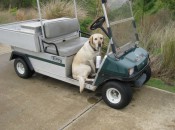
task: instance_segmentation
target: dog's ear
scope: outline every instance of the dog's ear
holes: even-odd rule
[[[92,45],[93,43],[93,37],[92,35],[89,39],[89,44]]]
[[[102,43],[104,46],[104,41],[105,37],[103,36],[102,35],[103,39]]]

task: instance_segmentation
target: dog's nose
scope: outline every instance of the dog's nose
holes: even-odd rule
[[[97,45],[99,46],[97,47],[101,47],[101,43]]]

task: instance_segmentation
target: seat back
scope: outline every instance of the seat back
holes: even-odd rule
[[[48,39],[54,38],[69,34],[76,32],[80,31],[79,30],[79,23],[77,19],[76,18],[70,19],[72,18],[57,18],[59,19],[49,20],[46,22],[44,24],[45,37]]]

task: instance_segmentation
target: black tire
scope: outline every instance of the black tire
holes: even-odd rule
[[[130,102],[132,98],[132,91],[131,87],[127,84],[119,82],[111,81],[108,82],[103,86],[102,91],[102,97],[105,103],[109,106],[115,109],[121,109],[127,106]],[[118,100],[115,96],[115,98],[112,97],[112,93],[116,95],[118,94]],[[112,92],[113,91],[115,92]]]
[[[149,65],[146,70],[144,72],[146,75],[146,79],[144,83],[144,84],[149,81],[149,80],[151,77],[151,67]]]
[[[16,60],[15,58],[14,64],[14,68],[17,75],[21,78],[22,78],[26,79],[31,77],[34,73],[34,71],[30,70],[30,69],[25,61],[26,60],[24,60],[21,58],[17,58]],[[21,71],[19,65],[20,67],[20,64],[22,67]]]

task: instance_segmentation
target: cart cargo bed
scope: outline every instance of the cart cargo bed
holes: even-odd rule
[[[38,52],[40,51],[39,44],[38,36],[40,35],[41,31],[41,26],[39,20],[32,20],[28,21],[18,22],[7,24],[5,24],[0,26],[0,43],[10,45],[16,47],[23,48],[21,49],[26,49],[32,51]]]

